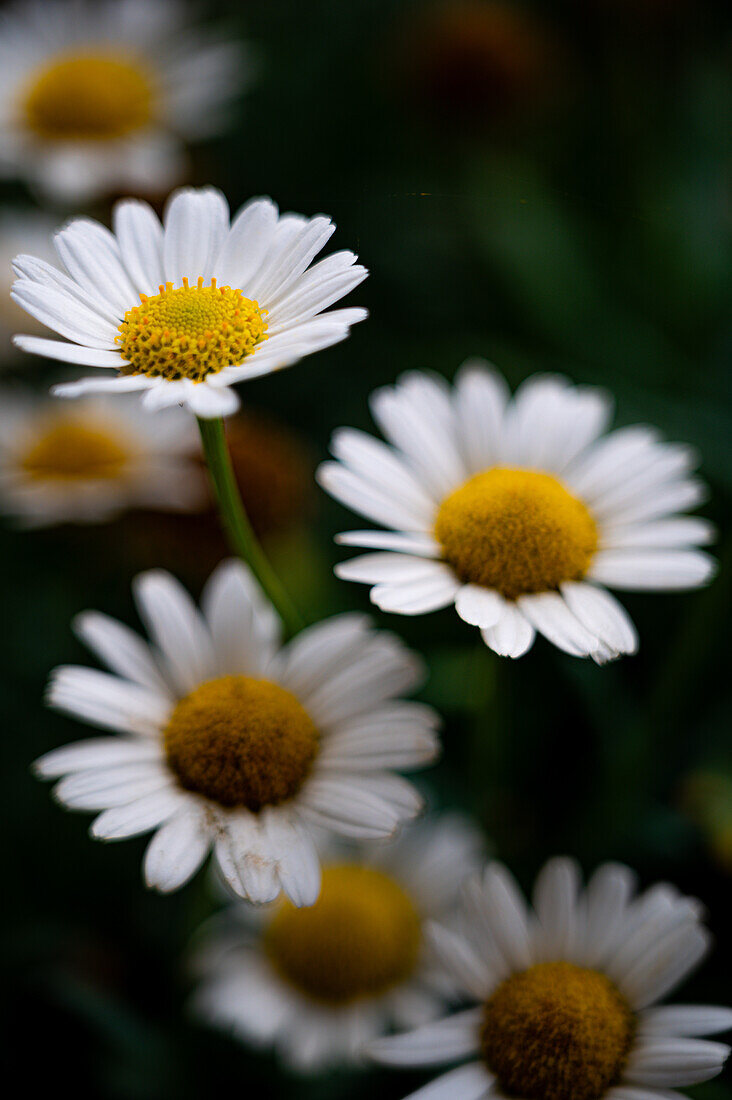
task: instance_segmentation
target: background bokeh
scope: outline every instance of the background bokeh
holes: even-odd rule
[[[334,532],[354,525],[346,512],[313,487],[309,471],[326,455],[329,432],[342,423],[371,429],[366,396],[407,368],[430,368],[450,376],[469,354],[493,359],[514,385],[536,370],[558,370],[614,391],[618,424],[646,420],[699,448],[712,493],[706,511],[720,526],[721,575],[708,590],[687,595],[626,597],[642,641],[639,655],[602,669],[564,655],[541,641],[521,662],[498,661],[454,615],[378,618],[426,654],[432,674],[422,694],[446,716],[443,762],[418,780],[438,807],[462,807],[480,817],[495,853],[509,862],[525,886],[549,854],[575,852],[587,870],[608,857],[632,863],[646,884],[666,877],[705,901],[718,943],[713,957],[682,994],[684,1000],[729,1002],[732,952],[732,754],[728,697],[731,552],[727,520],[732,489],[729,364],[732,353],[732,7],[721,0],[559,0],[498,6],[486,0],[233,0],[207,6],[207,15],[256,43],[262,73],[229,134],[196,151],[192,182],[221,185],[234,208],[252,194],[270,193],[284,209],[332,214],[339,227],[333,245],[355,249],[373,274],[354,297],[373,312],[346,343],[244,389],[244,403],[263,436],[248,492],[272,512],[271,485],[277,483],[281,509],[261,518],[261,532],[291,590],[311,618],[367,604],[366,589],[333,580]],[[88,817],[61,812],[28,771],[37,754],[78,737],[79,726],[42,708],[44,680],[53,665],[85,658],[68,625],[80,609],[95,606],[134,623],[128,583],[139,568],[166,564],[195,589],[224,550],[212,520],[130,515],[110,526],[19,533],[6,524],[0,530],[4,627],[1,634],[3,859],[2,952],[8,1054],[32,1089],[124,1100],[231,1094],[310,1099],[404,1095],[424,1078],[396,1073],[335,1074],[310,1081],[285,1075],[272,1061],[194,1023],[184,1011],[189,981],[181,960],[192,932],[213,905],[206,875],[167,899],[144,890],[139,877],[144,839],[106,848],[87,839]],[[45,387],[48,365],[4,352],[7,377]],[[690,1093],[711,1100],[732,1096],[721,1078]],[[3,186],[3,205],[29,204],[21,185]]]

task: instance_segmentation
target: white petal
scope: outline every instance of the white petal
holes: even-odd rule
[[[346,664],[352,662],[371,640],[370,620],[364,615],[346,613],[332,617],[302,631],[294,638],[282,652],[279,679],[285,687],[304,700],[309,700],[311,693],[320,687]]]
[[[143,761],[161,760],[161,747],[154,739],[133,739],[118,737],[106,737],[104,738],[92,738],[53,750],[34,762],[33,771],[41,778],[50,779],[81,770],[104,768]]]
[[[561,958],[576,961],[580,928],[578,909],[580,885],[580,872],[576,861],[566,858],[554,858],[543,867],[536,881],[534,892],[533,903],[541,928],[539,954],[541,961]]]
[[[210,630],[215,651],[216,667],[219,675],[247,673],[261,676],[275,653],[281,632],[281,626],[274,610],[266,599],[247,566],[237,560],[230,560],[219,565],[207,582],[201,598],[201,605]]]
[[[535,637],[535,630],[522,612],[514,603],[505,602],[502,615],[496,625],[481,631],[484,642],[500,656],[515,658],[521,657],[531,648]]]
[[[302,806],[308,817],[327,828],[345,836],[372,838],[390,837],[396,830],[402,817],[397,810],[383,799],[358,785],[355,777],[347,781],[340,778],[328,778],[323,776],[311,780],[302,791]]]
[[[154,690],[164,696],[169,695],[169,690],[159,672],[153,652],[140,636],[123,624],[102,613],[91,611],[77,615],[72,626],[79,637],[112,671],[125,678]]]
[[[178,286],[186,276],[193,285],[201,275],[207,283],[213,273],[212,267],[229,227],[228,205],[222,193],[214,188],[207,187],[198,189],[182,188],[175,192],[169,201],[164,218],[163,264],[166,278]]]
[[[648,1009],[639,1015],[639,1026],[641,1033],[645,1036],[657,1035],[685,1037],[695,1037],[721,1033],[732,1030],[732,1009],[718,1006],[701,1006],[673,1005]]]
[[[680,516],[675,518],[628,525],[603,524],[602,544],[605,549],[635,549],[690,548],[697,545],[704,545],[714,541],[716,530],[709,521],[696,516]]]
[[[630,618],[617,600],[606,591],[588,583],[567,582],[561,586],[561,592],[570,610],[587,630],[618,654],[624,653],[629,654],[636,652],[638,644],[637,633]]]
[[[121,321],[127,311],[140,300],[122,263],[118,244],[112,233],[100,224],[89,219],[79,218],[70,222],[54,236],[54,243],[61,259],[72,277],[88,294],[99,297],[112,305]]]
[[[484,1100],[490,1093],[493,1080],[483,1062],[475,1062],[450,1071],[434,1081],[406,1097],[405,1100]]]
[[[385,583],[407,584],[441,576],[445,566],[432,560],[400,553],[387,551],[367,554],[337,564],[334,571],[341,579],[371,584]]]
[[[433,568],[430,574],[408,582],[385,583],[379,584],[372,589],[370,596],[373,603],[383,611],[411,615],[423,614],[441,609],[453,603],[461,586],[450,567],[441,563],[431,563]]]
[[[368,1054],[383,1065],[402,1066],[438,1065],[445,1062],[456,1061],[478,1053],[483,1010],[479,1006],[427,1024],[408,1033],[379,1039],[369,1044]]]
[[[101,350],[112,351],[116,349],[116,329],[111,323],[59,288],[43,287],[22,278],[14,284],[11,296],[18,304],[39,321],[68,339],[80,344]]]
[[[429,524],[423,511],[408,506],[401,500],[392,496],[387,490],[378,489],[372,484],[337,462],[327,462],[320,465],[316,472],[316,479],[323,489],[347,507],[374,522],[403,531],[427,532]]]
[[[113,210],[114,229],[119,245],[122,260],[138,292],[151,296],[157,294],[160,286],[166,283],[162,260],[163,246],[163,229],[157,216],[148,203],[137,200],[128,199],[117,203]]]
[[[483,928],[489,932],[490,943],[494,944],[510,970],[525,970],[534,962],[527,907],[516,881],[504,865],[492,860],[486,869],[475,895],[475,909],[479,908]]]
[[[465,622],[483,629],[488,629],[496,626],[503,616],[505,611],[505,602],[497,592],[477,585],[468,584],[461,587],[457,594],[455,601],[456,611]]]
[[[321,879],[320,861],[314,842],[307,831],[298,821],[289,819],[281,810],[273,809],[263,814],[264,826],[276,860],[279,879],[282,888],[295,906],[312,906],[320,894]]]
[[[335,540],[337,544],[368,549],[397,551],[422,557],[435,559],[441,557],[441,550],[439,544],[428,534],[406,533],[372,530],[362,530],[337,534]]]
[[[259,267],[272,240],[277,222],[277,207],[268,199],[255,199],[243,206],[234,219],[216,261],[216,274],[220,284],[245,289],[247,281]]]
[[[244,811],[240,811],[227,815],[224,828],[215,843],[215,856],[221,872],[234,893],[256,904],[264,904],[272,901],[280,894],[280,884],[277,872],[277,863],[262,822],[254,815]]]
[[[165,658],[170,674],[180,692],[186,694],[204,681],[212,678],[215,666],[212,641],[204,621],[187,592],[171,575],[161,570],[151,570],[136,577],[133,586],[136,603],[149,632]]]
[[[281,233],[282,224],[285,219],[281,219],[273,245],[263,264],[249,284],[254,297],[268,308],[271,301],[283,295],[288,288],[292,286],[326,244],[335,229],[329,218],[322,216],[317,216],[309,220],[303,219],[292,225],[294,232]]]
[[[636,1010],[645,1007],[661,999],[671,990],[685,979],[700,963],[709,951],[711,939],[707,929],[689,922],[678,924],[664,935],[660,933],[656,941],[649,945],[642,958],[636,958],[626,973],[618,979],[621,990]],[[614,959],[611,968],[615,969],[616,964]],[[654,930],[649,922],[649,931]]]
[[[211,419],[230,415],[237,411],[241,402],[235,391],[229,388],[215,388],[204,382],[194,383],[186,388],[185,402],[196,416],[206,419]]]
[[[174,778],[160,759],[81,771],[66,776],[54,787],[53,796],[62,804],[70,809],[95,811],[126,805],[141,797],[169,788],[174,784]]]
[[[164,822],[190,800],[190,796],[182,790],[172,787],[152,793],[125,805],[106,810],[95,819],[89,831],[94,838],[105,840],[118,840],[145,833]]]
[[[144,873],[146,884],[164,893],[172,892],[186,883],[196,872],[208,854],[211,846],[211,834],[203,809],[192,800],[167,821],[155,834],[147,848],[144,861]]]
[[[449,928],[429,921],[426,928],[426,937],[429,947],[438,959],[446,975],[459,989],[477,1000],[483,1001],[490,993],[495,983],[495,973],[488,960],[482,956],[466,938]]]
[[[14,345],[28,353],[54,359],[59,361],[77,363],[82,365],[106,368],[120,369],[126,362],[118,351],[103,350],[92,347],[88,348],[75,344],[49,339],[24,335],[18,335],[13,338]]]
[[[521,611],[534,628],[560,649],[574,656],[588,656],[600,647],[600,640],[585,628],[570,610],[564,600],[558,593],[547,592],[518,598],[517,604]]]
[[[504,413],[510,397],[507,384],[501,375],[482,360],[468,360],[460,369],[455,380],[455,407],[460,426],[460,441],[469,472],[473,474],[483,471],[501,462]]]
[[[51,706],[98,727],[117,731],[156,736],[169,717],[170,703],[168,698],[145,687],[93,669],[71,666],[61,666],[52,672],[46,697]]]
[[[631,1051],[623,1076],[623,1083],[659,1088],[688,1086],[709,1080],[720,1072],[729,1053],[729,1046],[711,1041],[674,1038],[638,1039]]]
[[[350,429],[340,429],[333,434],[330,447],[334,457],[378,489],[400,500],[409,510],[422,517],[426,526],[431,524],[436,508],[436,500],[422,485],[406,463],[387,445],[363,432]]]
[[[588,576],[601,583],[624,590],[680,590],[696,588],[710,582],[716,570],[716,562],[702,551],[677,550],[601,550],[595,556]]]
[[[584,962],[589,966],[597,967],[605,964],[609,956],[616,948],[623,931],[625,915],[637,882],[632,871],[622,864],[608,863],[598,868],[588,883],[585,896],[586,910],[586,938],[584,954]]]

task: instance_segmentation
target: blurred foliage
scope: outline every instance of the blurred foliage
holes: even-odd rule
[[[720,525],[721,577],[705,592],[679,596],[630,596],[626,601],[643,640],[639,656],[600,670],[540,644],[519,664],[496,660],[457,619],[445,613],[417,620],[378,615],[426,655],[432,673],[423,695],[446,715],[444,759],[421,781],[437,806],[462,806],[480,816],[498,856],[507,859],[525,884],[550,853],[575,852],[588,870],[605,858],[626,860],[646,882],[667,878],[704,900],[720,941],[713,959],[683,992],[683,1000],[729,1001],[731,784],[728,704],[729,506],[732,489],[730,402],[732,251],[732,11],[726,0],[555,0],[521,6],[533,47],[516,59],[495,56],[497,39],[471,36],[471,81],[448,69],[466,54],[440,55],[433,22],[463,0],[270,0],[266,4],[234,1],[209,5],[209,15],[254,39],[262,59],[262,81],[243,103],[236,129],[198,152],[192,182],[222,185],[234,207],[253,194],[270,193],[284,209],[330,213],[339,225],[334,246],[356,249],[373,273],[356,297],[373,311],[349,341],[283,373],[248,384],[242,397],[298,433],[315,461],[325,456],[330,431],[340,423],[369,428],[369,391],[412,366],[451,374],[468,354],[494,359],[514,384],[535,370],[558,370],[613,390],[620,424],[642,419],[699,447],[712,496],[706,512]],[[129,517],[112,527],[24,533],[0,530],[6,624],[1,663],[6,724],[2,761],[6,897],[3,914],[9,1052],[40,1092],[65,1080],[76,1095],[125,1100],[209,1095],[226,1088],[274,1098],[402,1097],[423,1079],[413,1074],[342,1073],[305,1082],[187,1018],[182,954],[193,930],[212,905],[204,874],[172,899],[145,892],[139,876],[143,840],[107,847],[87,840],[85,818],[61,812],[27,770],[34,756],[83,732],[40,705],[47,672],[57,663],[87,659],[68,628],[76,611],[95,606],[134,623],[128,582],[140,565],[170,565],[201,583],[200,545],[183,524],[169,553],[154,537],[156,520]],[[269,541],[279,567],[310,617],[368,604],[364,589],[334,581],[332,534],[352,524],[342,508],[318,495],[318,510],[305,509],[298,528]],[[43,362],[13,360],[7,373],[42,387],[49,375]],[[724,1080],[691,1091],[710,1100],[732,1095]],[[21,185],[7,185],[5,202],[25,201]],[[439,63],[439,80],[424,68]]]

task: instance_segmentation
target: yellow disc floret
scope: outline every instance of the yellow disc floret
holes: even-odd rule
[[[266,930],[263,944],[270,961],[283,979],[311,1000],[331,1006],[345,1005],[366,997],[378,996],[409,978],[415,969],[421,942],[420,919],[410,898],[398,883],[382,872],[363,866],[344,864],[324,868],[321,894],[315,906],[298,909],[288,902],[282,903]]]
[[[35,481],[74,482],[113,479],[121,477],[130,456],[122,441],[107,431],[69,419],[50,424],[30,445],[20,459],[20,465],[25,474]]]
[[[117,57],[91,53],[59,57],[32,77],[22,103],[25,123],[31,131],[44,139],[74,141],[113,139],[123,137],[150,124],[153,113],[153,87],[148,76],[139,65]]]
[[[439,507],[434,533],[442,546],[445,558],[462,581],[495,589],[508,599],[558,588],[561,583],[583,577],[597,548],[598,538],[596,525],[586,506],[570,494],[557,479],[545,473],[496,467],[476,475],[447,497]]]
[[[317,751],[318,733],[310,717],[295,697],[282,687],[267,680],[233,675],[202,683],[176,705],[163,732],[168,763],[184,788],[201,794],[227,807],[241,806],[255,812],[268,805],[276,805],[294,797],[307,775]]]
[[[505,980],[485,1004],[481,1037],[481,1048],[484,1059],[505,1095],[522,1097],[526,1100],[600,1100],[608,1088],[617,1084],[626,1061],[634,1033],[633,1015],[623,997],[604,974],[565,962],[538,964]]]
[[[149,297],[141,295],[141,303],[126,312],[117,339],[122,357],[128,362],[121,368],[123,374],[142,374],[151,377],[162,377],[169,381],[188,379],[198,382],[230,365],[239,365],[266,337],[267,324],[257,303],[244,297],[241,290],[217,286],[214,278],[208,287],[200,276],[196,286],[190,286],[187,278],[183,278],[183,286],[175,289],[172,281],[160,286],[158,295]]]

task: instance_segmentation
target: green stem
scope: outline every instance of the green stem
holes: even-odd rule
[[[198,422],[204,454],[222,521],[228,532],[230,543],[234,551],[251,569],[263,590],[279,614],[289,636],[296,634],[305,625],[271,566],[255,534],[245,510],[235,477],[225,436],[223,420],[198,418]]]

